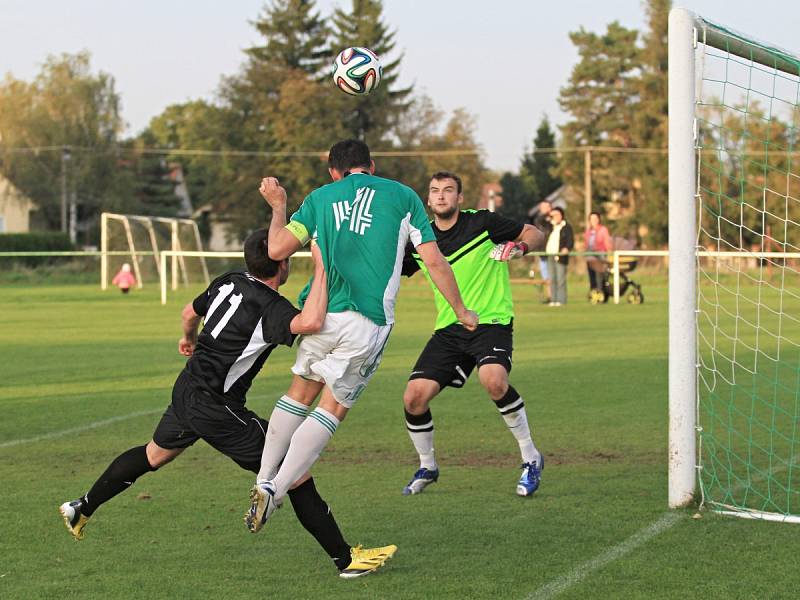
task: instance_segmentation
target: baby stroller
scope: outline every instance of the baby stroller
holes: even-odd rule
[[[591,304],[607,303],[614,293],[612,276],[613,268],[613,260],[610,255],[608,258],[598,257],[591,257],[587,258],[588,267],[600,275],[599,280],[599,287],[590,291],[588,298]],[[638,257],[628,256],[620,256],[619,261],[620,297],[625,297],[629,304],[640,304],[644,302],[644,296],[641,289],[641,285],[629,278],[628,274],[635,270],[638,261]],[[618,237],[613,237],[614,248],[621,251],[634,250],[636,246],[636,241]]]

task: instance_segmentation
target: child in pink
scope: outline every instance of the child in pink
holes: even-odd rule
[[[129,293],[130,287],[136,284],[136,279],[134,275],[131,271],[131,267],[128,263],[124,263],[118,273],[114,277],[111,284],[118,286],[122,293],[125,294]]]

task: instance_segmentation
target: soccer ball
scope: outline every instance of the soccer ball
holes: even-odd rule
[[[371,50],[363,47],[350,47],[339,53],[333,64],[333,79],[338,88],[347,94],[356,96],[369,94],[373,90],[378,87],[382,76],[382,67],[378,58]]]

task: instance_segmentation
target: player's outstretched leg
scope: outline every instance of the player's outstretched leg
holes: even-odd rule
[[[345,569],[341,570],[339,576],[343,578],[354,578],[369,574],[375,571],[385,564],[387,560],[391,559],[397,550],[397,546],[393,545],[383,547],[363,549],[360,545],[351,549],[351,562]]]
[[[147,446],[139,446],[128,450],[117,457],[84,496],[76,500],[64,503],[59,507],[59,511],[70,534],[77,540],[83,539],[87,522],[99,506],[130,487],[141,475],[157,469],[149,463],[147,452]],[[162,452],[164,460],[159,462],[159,466],[177,456],[180,450],[166,450],[158,448]]]

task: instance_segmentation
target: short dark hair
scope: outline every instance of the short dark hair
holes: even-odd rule
[[[457,193],[460,194],[462,193],[462,181],[460,177],[454,173],[447,171],[438,171],[431,176],[431,180],[437,180],[452,179],[456,182],[457,186]]]
[[[248,272],[257,278],[262,279],[269,279],[277,274],[280,266],[280,261],[276,261],[270,258],[268,254],[267,243],[268,232],[264,227],[255,231],[248,236],[244,243],[244,257]]]
[[[357,167],[364,167],[369,168],[372,162],[369,147],[365,142],[357,139],[348,139],[336,143],[330,149],[328,159],[329,167],[343,173],[348,170]]]
[[[553,207],[551,210],[551,212],[556,212],[556,211],[561,214],[562,219],[565,219],[565,214],[562,208],[558,207]]]

